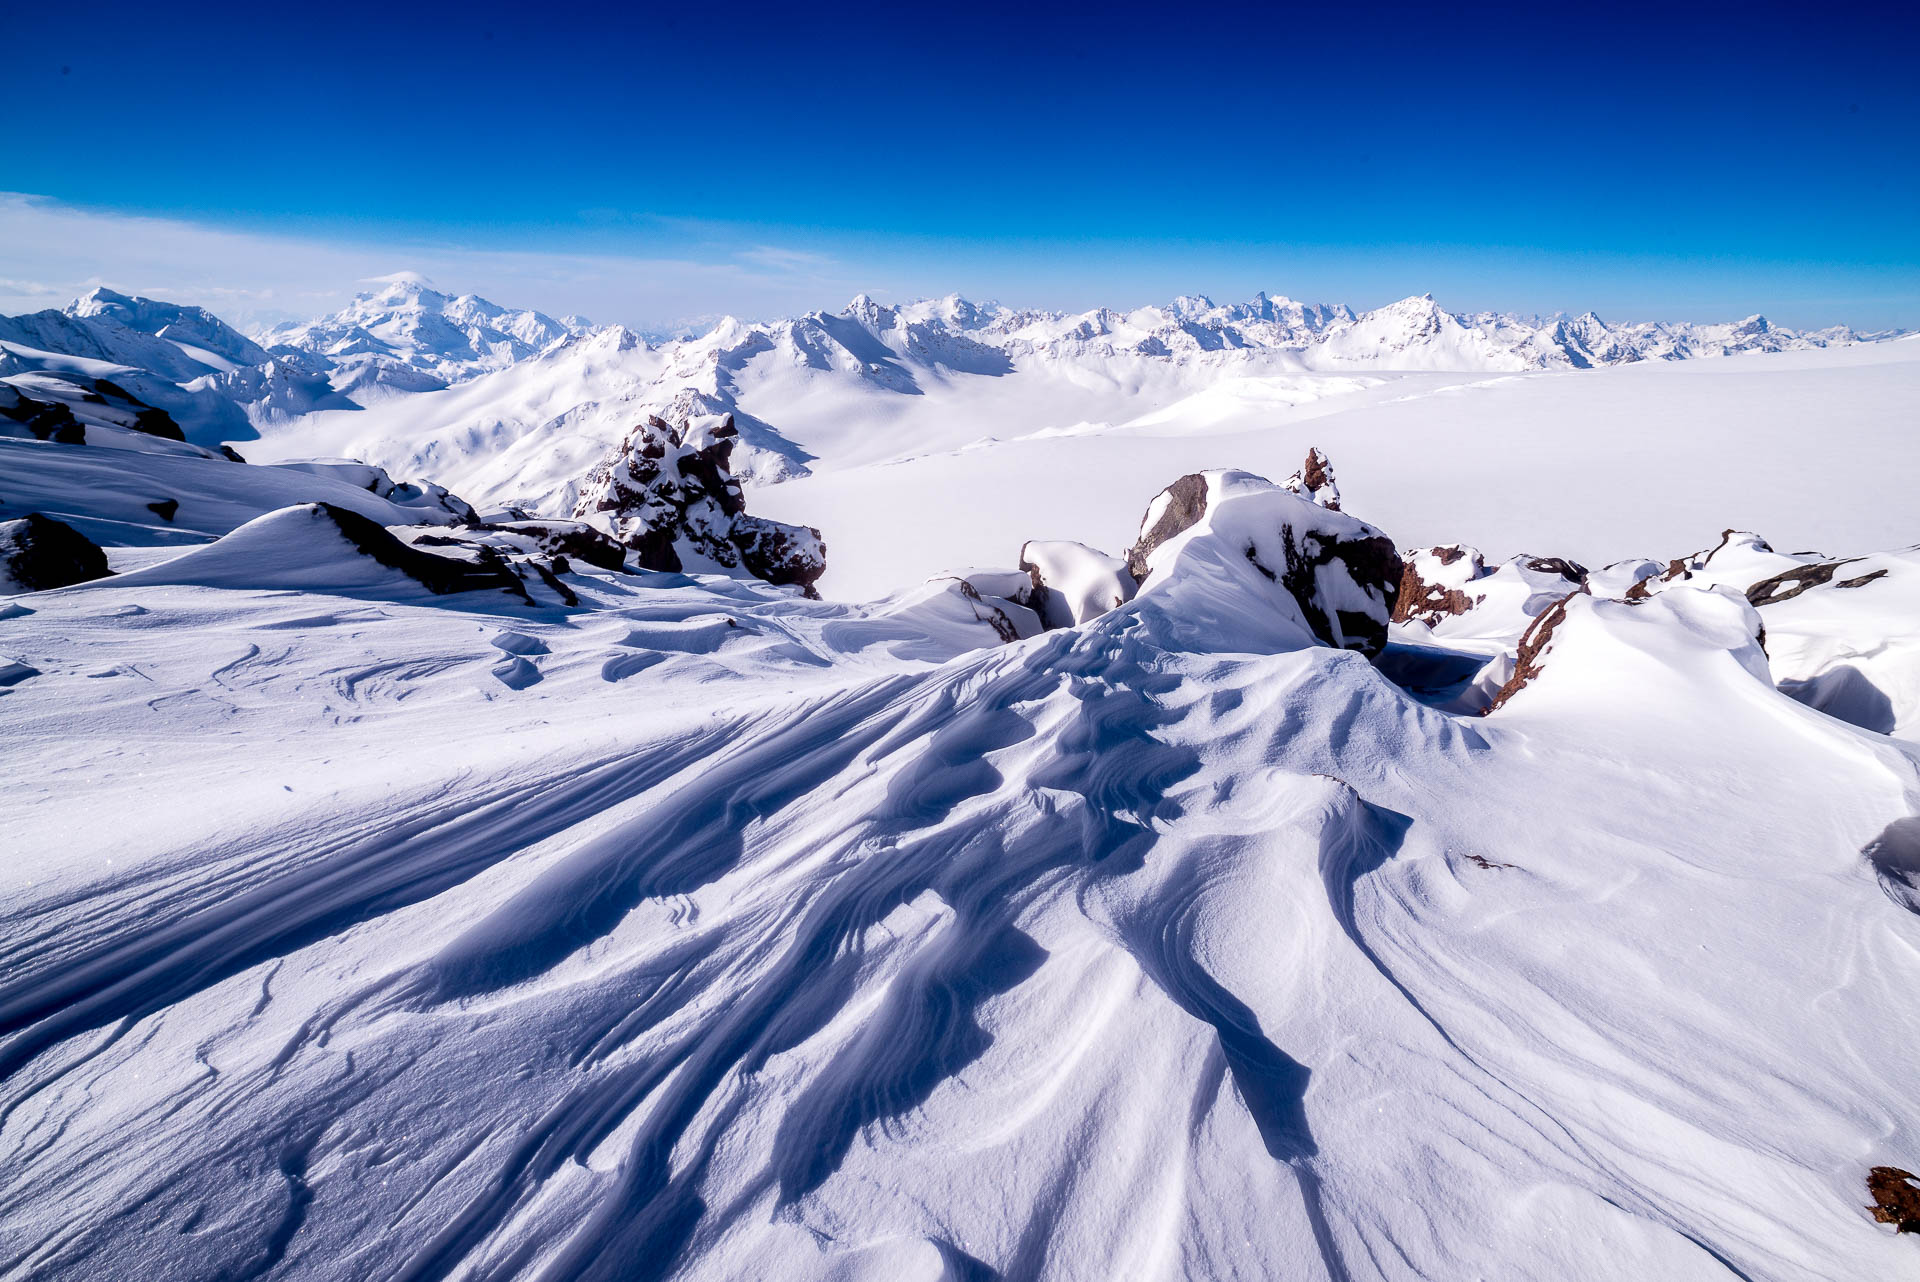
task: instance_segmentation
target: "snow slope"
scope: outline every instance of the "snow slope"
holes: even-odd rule
[[[1916,1248],[1863,1210],[1867,1169],[1920,1157],[1920,917],[1902,901],[1897,836],[1920,810],[1915,754],[1776,692],[1744,598],[1682,581],[1638,604],[1576,598],[1532,682],[1489,718],[1446,714],[1396,687],[1360,655],[1308,645],[1228,521],[1166,545],[1141,596],[1079,626],[1001,646],[947,586],[856,607],[721,580],[575,573],[579,608],[514,604],[505,594],[401,595],[316,548],[301,593],[247,589],[239,559],[18,598],[0,634],[20,677],[0,689],[0,754],[10,777],[0,891],[0,1270],[14,1277],[1138,1278],[1858,1279],[1911,1273]],[[1342,465],[1351,508],[1365,472]]]
[[[861,600],[949,567],[1011,563],[1025,538],[1073,538],[1114,553],[1131,540],[1141,498],[1174,475],[1207,467],[1241,466],[1276,478],[1295,470],[1309,445],[1323,447],[1341,473],[1349,509],[1372,515],[1407,548],[1466,541],[1498,560],[1520,552],[1574,557],[1590,565],[1709,546],[1728,525],[1761,531],[1779,548],[1844,554],[1905,545],[1914,540],[1915,405],[1920,405],[1920,341],[1682,363],[1649,362],[1602,370],[1487,377],[1412,375],[1351,397],[1318,402],[1287,414],[1259,401],[1209,431],[1186,430],[1176,412],[1120,430],[1030,434],[917,457],[833,470],[816,461],[812,476],[753,491],[754,509],[778,520],[810,520],[835,551],[819,587],[829,597]]]

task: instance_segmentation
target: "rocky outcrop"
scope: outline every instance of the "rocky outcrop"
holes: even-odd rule
[[[1394,619],[1395,623],[1418,623],[1443,635],[1503,638],[1513,644],[1545,610],[1572,593],[1587,589],[1588,570],[1567,558],[1522,554],[1490,568],[1476,548],[1455,544],[1408,552]]]
[[[1870,1209],[1876,1222],[1893,1225],[1899,1233],[1920,1233],[1920,1177],[1904,1169],[1888,1166],[1878,1166],[1871,1169],[1867,1178],[1868,1191],[1873,1200]]]
[[[1844,567],[1860,562],[1866,558],[1855,557],[1803,565],[1753,584],[1746,592],[1749,603],[1757,607],[1771,605],[1792,599],[1814,588],[1829,585],[1841,589],[1859,588],[1886,576],[1888,570],[1881,568],[1842,578],[1835,578]]]
[[[0,594],[42,591],[105,577],[111,573],[104,551],[68,524],[35,513],[18,520],[0,522]]]
[[[1498,710],[1534,680],[1543,668],[1545,656],[1550,648],[1557,628],[1565,621],[1569,603],[1577,593],[1569,593],[1536,617],[1520,640],[1512,671],[1481,715],[1486,715]]]
[[[1210,488],[1207,473],[1183,475],[1153,499],[1143,517],[1140,535],[1124,556],[1126,567],[1136,584],[1144,583],[1152,571],[1148,560],[1156,550],[1185,531],[1199,524],[1207,512]]]
[[[801,587],[809,596],[825,567],[825,546],[818,530],[746,515],[741,489],[729,466],[738,435],[731,415],[696,417],[677,427],[654,415],[638,426],[586,479],[573,516],[598,526],[632,552],[635,563],[646,569],[730,575]]]
[[[1142,590],[1168,566],[1178,563],[1185,550],[1204,538],[1211,558],[1230,546],[1258,576],[1281,589],[1316,642],[1376,656],[1384,647],[1403,576],[1402,559],[1389,538],[1377,529],[1340,512],[1317,505],[1261,477],[1242,472],[1218,471],[1185,475],[1153,499],[1143,518],[1141,535],[1126,556],[1127,568]]]
[[[603,570],[619,571],[625,568],[626,549],[604,532],[582,521],[526,519],[481,524],[470,528],[504,547],[527,554],[539,554],[555,560],[576,560]]]
[[[1479,599],[1464,590],[1466,585],[1488,574],[1481,552],[1456,543],[1412,552],[1405,557],[1402,579],[1391,618],[1394,623],[1421,622],[1431,627],[1442,618],[1460,616],[1472,609]]]
[[[1302,468],[1282,483],[1284,488],[1328,510],[1341,511],[1341,498],[1330,463],[1324,452],[1317,447],[1310,447]]]
[[[43,401],[28,397],[9,386],[0,383],[0,428],[10,423],[38,440],[49,440],[64,444],[85,444],[84,426],[76,419],[70,407],[63,403]]]
[[[438,595],[497,588],[526,599],[527,594],[517,574],[497,550],[481,546],[469,556],[457,557],[424,552],[400,540],[392,532],[360,514],[326,503],[307,505],[316,521],[330,522],[355,549],[379,564],[398,571]]]

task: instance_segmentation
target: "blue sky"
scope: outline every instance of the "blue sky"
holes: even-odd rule
[[[1189,291],[1236,299],[1259,289],[1366,306],[1429,289],[1455,309],[1597,310],[1621,318],[1721,319],[1759,310],[1786,324],[1920,325],[1920,20],[1891,9],[1741,6],[1335,6],[1250,8],[1165,2],[1155,8],[1048,11],[1037,5],[569,6],[23,6],[10,14],[8,122],[0,189],[34,198],[0,205],[0,302],[91,280],[234,300],[229,310],[303,313],[308,296],[352,292],[351,275],[418,267],[450,287],[514,291],[504,300],[651,326],[729,310],[749,316],[838,304],[856,288],[894,297],[951,291],[1039,306],[1131,305]]]

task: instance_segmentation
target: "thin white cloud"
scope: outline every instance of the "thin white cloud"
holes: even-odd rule
[[[768,245],[759,245],[738,252],[737,258],[775,270],[816,274],[838,267],[837,260],[825,254]]]
[[[644,327],[672,327],[684,318],[724,312],[758,318],[807,310],[859,289],[863,282],[835,279],[839,264],[826,255],[757,243],[702,247],[702,255],[661,256],[489,250],[442,244],[380,244],[231,229],[186,220],[80,208],[30,194],[0,193],[0,314],[59,305],[96,285],[205,307],[246,327],[312,316],[340,306],[369,283],[404,271],[428,277],[446,289],[481,294],[498,302]]]

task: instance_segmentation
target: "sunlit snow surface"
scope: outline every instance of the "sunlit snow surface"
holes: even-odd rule
[[[1243,557],[1197,539],[1132,603],[1080,626],[1000,647],[949,582],[874,606],[841,606],[709,579],[575,575],[580,608],[527,608],[498,593],[435,598],[394,585],[293,593],[186,585],[196,552],[124,579],[22,598],[0,625],[0,653],[39,672],[0,693],[0,754],[7,770],[0,950],[0,1269],[30,1278],[1895,1278],[1920,1256],[1863,1210],[1866,1168],[1920,1163],[1920,922],[1861,851],[1920,807],[1913,748],[1818,713],[1775,691],[1739,595],[1678,583],[1641,605],[1577,599],[1537,680],[1492,717],[1456,717],[1416,702],[1359,655],[1302,646]]]

